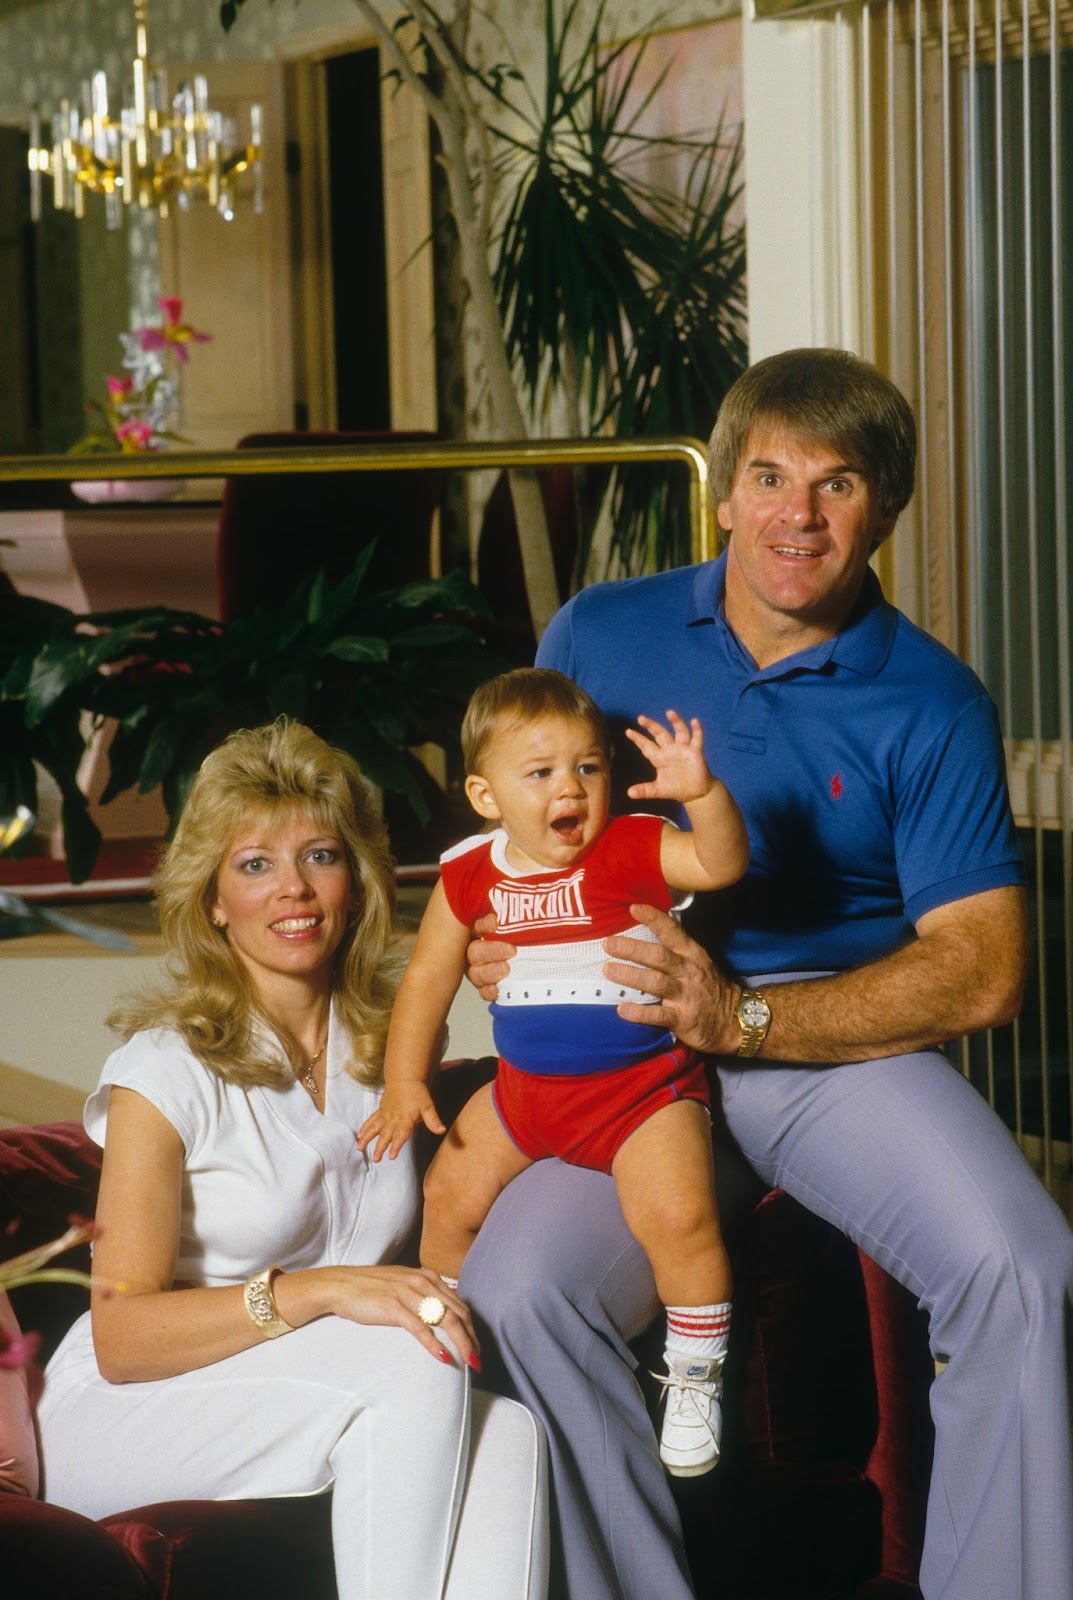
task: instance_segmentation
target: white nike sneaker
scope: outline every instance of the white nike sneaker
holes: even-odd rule
[[[660,1459],[671,1474],[678,1477],[700,1476],[712,1470],[719,1459],[722,1427],[722,1377],[724,1358],[705,1360],[672,1353],[667,1356],[668,1374],[653,1374],[663,1386],[666,1405],[660,1440]]]

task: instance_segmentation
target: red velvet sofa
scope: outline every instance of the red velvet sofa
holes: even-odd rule
[[[931,1445],[927,1395],[931,1372],[923,1318],[906,1293],[833,1230],[775,1191],[755,1206],[734,1238],[736,1331],[728,1380],[723,1463],[713,1476],[681,1484],[680,1503],[699,1600],[920,1600],[915,1584]],[[135,1508],[97,1523],[43,1502],[0,1493],[0,1586],[7,1595],[47,1600],[223,1600],[256,1593],[260,1600],[336,1600],[328,1531],[329,1497],[265,1502],[186,1502]],[[93,1214],[100,1155],[76,1123],[0,1131],[0,1259],[59,1235],[71,1214]],[[66,1285],[31,1286],[11,1293],[22,1328],[42,1331],[44,1360],[85,1303],[85,1291]],[[454,1104],[488,1075],[490,1063],[473,1063],[446,1074]]]

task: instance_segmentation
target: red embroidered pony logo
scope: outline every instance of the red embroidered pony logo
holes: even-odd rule
[[[837,800],[841,798],[843,794],[843,789],[842,774],[839,772],[834,774],[830,781],[830,794],[833,800]]]

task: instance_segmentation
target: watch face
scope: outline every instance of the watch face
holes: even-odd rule
[[[767,1002],[760,998],[751,998],[743,1000],[739,1008],[739,1016],[742,1024],[749,1028],[763,1028],[769,1024],[771,1016],[770,1008]]]

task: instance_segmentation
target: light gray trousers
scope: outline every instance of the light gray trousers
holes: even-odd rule
[[[915,1294],[929,1314],[932,1352],[947,1365],[931,1388],[936,1444],[921,1581],[926,1600],[1073,1600],[1073,1471],[1070,1432],[1070,1308],[1073,1291],[1073,1234],[997,1117],[954,1067],[934,1051],[867,1063],[832,1067],[730,1062],[718,1071],[726,1126],[763,1183],[781,1187],[842,1230]],[[684,1600],[691,1595],[676,1512],[626,1346],[659,1312],[648,1262],[623,1223],[612,1182],[603,1175],[544,1160],[529,1169],[500,1196],[466,1263],[460,1290],[493,1332],[519,1396],[543,1418],[551,1446],[553,1498],[561,1545],[551,1591],[556,1600]],[[733,1196],[721,1197],[726,1224],[732,1226]]]

